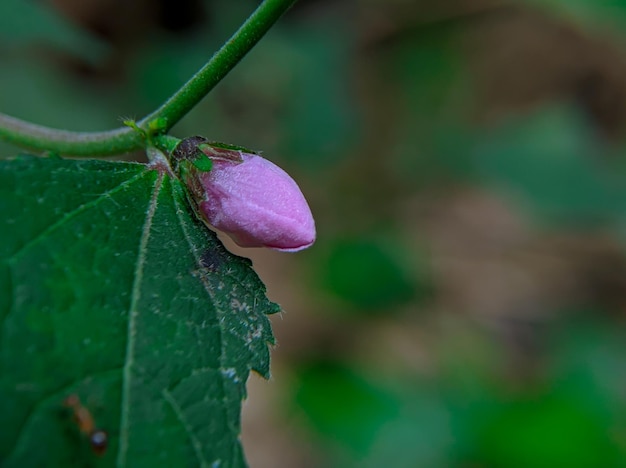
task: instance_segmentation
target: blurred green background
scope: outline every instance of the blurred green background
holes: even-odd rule
[[[253,260],[272,297],[286,312],[273,320],[278,345],[273,351],[273,377],[268,383],[253,375],[244,409],[244,445],[251,467],[626,467],[626,34],[626,0],[412,0],[301,0],[251,53],[172,133],[181,138],[195,134],[260,150],[298,179],[317,219],[318,241],[312,249],[296,255],[228,247]],[[122,118],[140,118],[160,104],[207,59],[255,7],[256,2],[217,0],[6,0],[0,3],[0,111],[38,123],[75,130],[102,130],[119,126]],[[18,150],[1,143],[3,158]]]

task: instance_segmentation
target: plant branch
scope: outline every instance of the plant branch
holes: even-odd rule
[[[80,156],[102,156],[126,153],[141,148],[143,144],[141,135],[132,129],[126,127],[104,132],[75,132],[56,129],[34,124],[0,113],[0,139],[16,145],[30,149],[43,151],[48,150],[62,154]]]
[[[291,6],[297,0],[265,0],[240,28],[210,60],[181,88],[158,109],[139,122],[140,127],[144,128],[149,122],[159,118],[164,118],[168,129],[172,127],[221,81],[226,75],[266,33],[273,25]]]
[[[136,123],[145,132],[151,132],[150,123],[158,120],[164,123],[159,128],[159,132],[167,132],[206,96],[251,49],[292,5],[297,0],[264,0],[255,11],[242,25],[239,29],[204,66],[160,107]],[[125,127],[103,132],[76,132],[56,129],[34,124],[0,113],[0,138],[16,145],[35,150],[47,150],[73,156],[102,156],[126,153],[144,147],[146,143],[144,135],[135,129]]]

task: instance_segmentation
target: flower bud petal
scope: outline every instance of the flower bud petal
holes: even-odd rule
[[[204,199],[197,202],[200,214],[209,224],[230,235],[237,244],[243,247],[266,247],[282,251],[293,252],[308,248],[315,240],[315,226],[311,211],[302,193],[294,180],[283,170],[271,162],[258,155],[241,152],[241,160],[213,159],[213,166],[210,171],[197,174],[204,193]]]

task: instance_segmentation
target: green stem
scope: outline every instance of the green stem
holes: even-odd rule
[[[158,109],[137,122],[138,127],[149,132],[149,124],[157,119],[162,120],[165,125],[158,130],[165,132],[170,129],[207,95],[265,34],[273,25],[297,0],[264,0],[239,29],[202,68]],[[55,129],[34,124],[0,113],[0,138],[16,145],[36,150],[48,150],[68,155],[81,156],[102,156],[126,153],[144,147],[146,142],[140,131],[125,127],[103,132],[75,132]]]
[[[76,132],[60,130],[34,124],[0,113],[0,138],[13,144],[30,149],[43,151],[47,150],[68,155],[85,156],[108,155],[121,154],[143,147],[143,139],[140,134],[128,127],[102,132]]]

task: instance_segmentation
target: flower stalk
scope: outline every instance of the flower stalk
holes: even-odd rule
[[[76,132],[51,128],[35,124],[0,113],[0,139],[28,149],[42,151],[51,151],[65,155],[91,157],[96,156],[107,156],[126,153],[145,147],[147,143],[146,134],[152,136],[166,133],[177,123],[215,87],[253,47],[273,25],[297,0],[264,0],[235,33],[209,60],[196,74],[157,109],[135,123],[145,134],[127,126],[104,132]],[[156,130],[150,127],[153,122],[161,123]]]

